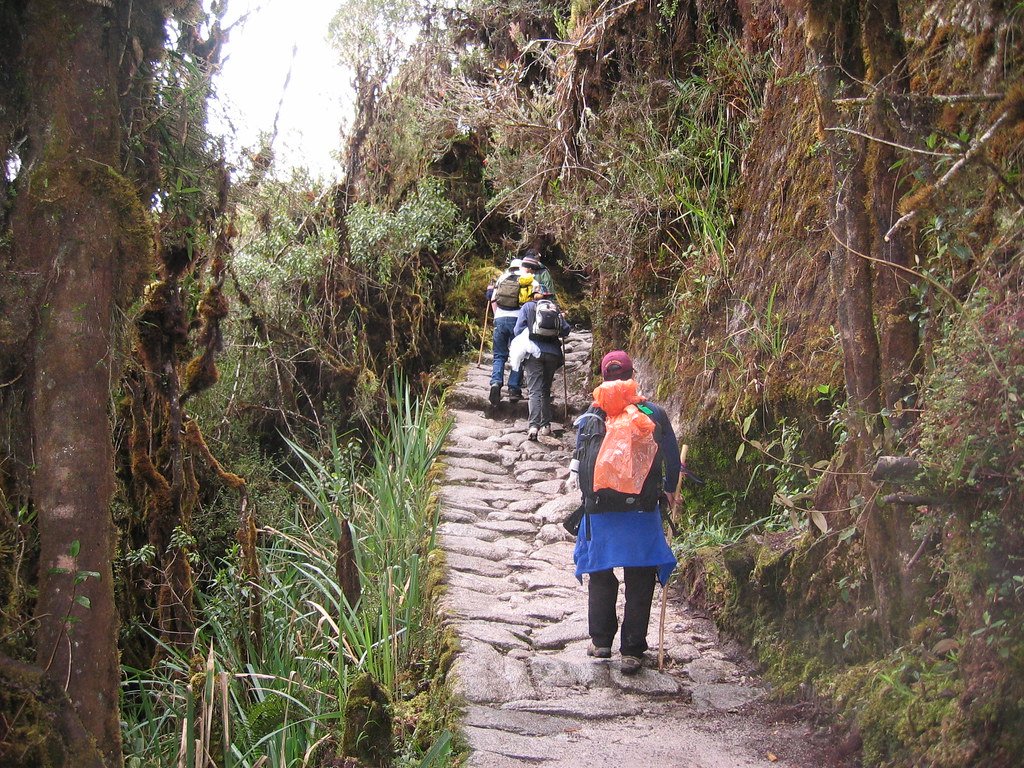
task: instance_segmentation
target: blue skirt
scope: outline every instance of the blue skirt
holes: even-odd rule
[[[617,567],[657,567],[659,581],[663,586],[678,563],[665,538],[660,510],[618,512],[584,515],[576,539],[574,557],[576,577],[582,582],[582,574],[606,570]]]

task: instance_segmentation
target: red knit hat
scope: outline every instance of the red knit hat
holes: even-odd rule
[[[620,350],[616,350],[606,354],[601,361],[601,371],[604,381],[623,380],[631,378],[633,373],[633,367],[631,359],[626,352]]]

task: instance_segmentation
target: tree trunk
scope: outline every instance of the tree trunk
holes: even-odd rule
[[[807,4],[807,45],[817,62],[817,103],[823,140],[828,149],[836,198],[831,230],[835,238],[831,260],[831,273],[838,306],[837,326],[843,353],[848,403],[847,419],[857,471],[865,467],[880,409],[879,347],[873,317],[872,269],[868,258],[871,247],[870,224],[865,204],[867,189],[864,166],[866,153],[864,140],[842,132],[845,125],[835,103],[835,99],[851,95],[849,91],[862,78],[864,67],[860,40],[861,18],[858,0],[837,3],[820,0],[809,0]]]
[[[899,215],[898,204],[907,187],[907,179],[894,167],[898,158],[895,148],[882,141],[906,143],[898,132],[899,124],[910,124],[907,114],[898,114],[898,110],[908,111],[909,78],[906,68],[906,50],[897,0],[866,0],[862,36],[867,66],[866,80],[874,90],[869,113],[870,133],[882,140],[870,143],[866,165],[868,191],[866,199],[872,226],[871,252],[880,359],[881,404],[889,411],[892,430],[886,430],[886,449],[896,433],[909,427],[914,408],[904,409],[905,399],[913,394],[918,348],[917,331],[910,319],[911,301],[910,249],[907,236],[902,230],[886,241],[885,236]],[[907,606],[913,604],[914,582],[902,556],[915,548],[906,508],[901,505],[881,505],[872,500],[864,514],[866,552],[881,603],[888,607],[887,618],[894,631],[905,624]]]
[[[108,409],[112,376],[111,329],[120,256],[124,256],[120,237],[125,215],[135,211],[130,187],[117,172],[120,143],[116,58],[108,10],[96,3],[62,3],[51,0],[32,3],[27,11],[24,60],[29,92],[28,132],[32,150],[27,180],[11,214],[15,264],[47,276],[31,352],[30,421],[35,463],[32,485],[40,536],[37,660],[48,678],[65,691],[108,765],[120,766],[118,623],[113,591],[111,498],[113,490],[112,441]]]
[[[896,148],[882,141],[906,143],[898,126],[910,124],[908,112],[909,78],[906,67],[906,50],[897,0],[872,0],[864,5],[863,43],[868,63],[867,80],[874,89],[870,115],[872,134],[883,140],[870,143],[867,161],[868,195],[872,225],[872,255],[879,260],[873,262],[875,299],[880,351],[882,402],[891,411],[894,427],[901,428],[908,426],[910,410],[903,411],[904,399],[912,394],[918,347],[917,331],[910,319],[911,301],[910,248],[904,231],[896,232],[887,243],[885,235],[899,216],[897,205],[908,186],[909,175],[893,169],[899,159]]]
[[[866,472],[880,446],[882,402],[892,408],[907,392],[912,382],[911,366],[916,352],[916,338],[908,319],[909,283],[901,266],[906,266],[907,252],[903,241],[883,241],[900,193],[898,179],[890,170],[895,159],[891,149],[864,136],[890,137],[885,95],[898,96],[906,91],[903,41],[897,0],[846,0],[841,3],[807,0],[807,45],[817,60],[818,107],[825,142],[829,151],[836,194],[832,231],[836,239],[831,261],[848,401],[847,425],[851,440],[847,498],[873,499],[875,494]],[[869,500],[858,517],[878,608],[880,629],[888,636],[893,636],[903,615],[907,585],[900,559],[910,533],[899,509],[882,507]],[[872,85],[872,107],[866,111],[866,125],[837,108],[836,98],[861,95],[864,81]]]

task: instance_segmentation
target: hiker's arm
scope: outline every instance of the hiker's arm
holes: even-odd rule
[[[681,465],[681,458],[677,439],[668,416],[662,408],[655,406],[659,424],[661,428],[658,443],[664,462],[665,492],[674,496],[678,488]]]
[[[516,324],[513,331],[513,335],[517,336],[531,324],[530,311],[535,305],[531,302],[529,302],[520,309]]]
[[[560,337],[563,338],[567,337],[571,331],[571,327],[565,318],[564,313],[560,313],[559,315],[562,327],[560,334]]]

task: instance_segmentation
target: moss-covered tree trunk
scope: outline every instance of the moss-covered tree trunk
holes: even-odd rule
[[[831,226],[835,239],[831,261],[831,272],[838,310],[837,325],[841,341],[847,397],[847,425],[851,438],[845,471],[850,471],[846,495],[863,536],[883,635],[891,636],[903,613],[905,583],[900,563],[906,526],[896,510],[877,505],[867,471],[880,445],[882,401],[900,397],[914,349],[906,318],[899,318],[907,290],[902,276],[894,282],[899,267],[876,270],[872,266],[889,259],[898,266],[907,259],[900,243],[885,244],[879,233],[897,194],[885,160],[887,154],[867,139],[880,124],[877,110],[842,110],[838,101],[868,104],[862,84],[871,76],[879,86],[884,80],[898,76],[900,41],[898,8],[887,0],[847,0],[843,2],[807,1],[807,44],[816,62],[817,102],[824,143],[830,155],[835,196]],[[883,336],[888,357],[883,358],[875,314],[881,309],[885,312]],[[867,116],[866,126],[854,118],[859,113]]]
[[[16,200],[11,220],[14,264],[45,277],[29,352],[28,388],[34,461],[32,495],[38,515],[40,551],[36,644],[37,662],[49,679],[67,692],[81,722],[110,766],[120,765],[118,623],[112,579],[113,528],[109,503],[113,492],[112,446],[109,407],[112,377],[111,336],[116,285],[125,252],[122,236],[125,216],[145,217],[130,187],[118,173],[121,138],[117,80],[119,46],[110,10],[99,3],[66,3],[44,0],[29,5],[25,19],[23,66],[27,84],[28,181]]]

